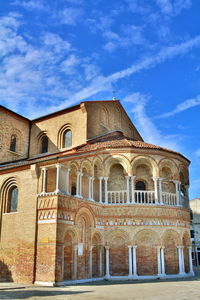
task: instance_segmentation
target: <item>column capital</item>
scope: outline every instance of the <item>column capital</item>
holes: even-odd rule
[[[163,246],[156,246],[157,250],[160,250],[162,247]]]
[[[131,178],[129,177],[131,176],[127,175],[124,177],[129,180]]]
[[[188,246],[187,248],[191,250],[192,250],[192,246]]]
[[[42,171],[46,171],[47,169],[47,167],[42,167]]]
[[[182,245],[178,245],[177,248],[179,249],[183,249],[185,247]]]
[[[93,251],[92,250],[94,246],[92,245],[89,246],[89,251]]]
[[[132,245],[128,245],[128,247],[129,249],[133,247]]]
[[[159,177],[153,177],[151,178],[155,181],[159,180]]]
[[[104,177],[104,180],[107,181],[108,179],[108,177]]]
[[[77,171],[76,174],[79,175],[82,173],[79,171]]]
[[[103,176],[99,176],[98,179],[101,180],[103,179]]]
[[[61,167],[60,163],[57,163],[56,166],[56,168],[60,168]]]
[[[111,249],[110,248],[110,246],[106,245],[105,248],[107,250]]]
[[[137,245],[133,245],[132,247],[136,249],[137,247]]]
[[[137,177],[134,175],[130,175],[131,179],[135,179]]]

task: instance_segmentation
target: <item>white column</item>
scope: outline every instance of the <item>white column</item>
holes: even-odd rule
[[[128,246],[129,260],[129,277],[132,278],[133,276],[133,268],[132,253],[132,246]]]
[[[55,192],[58,193],[60,192],[59,186],[60,182],[60,166],[58,163],[56,166],[56,188]]]
[[[191,275],[194,275],[193,267],[192,258],[192,247],[190,247],[192,246],[188,247],[189,262],[189,271]]]
[[[94,200],[94,183],[93,185],[94,181],[94,177],[91,177],[91,200],[95,201]]]
[[[159,191],[160,204],[163,204],[162,193],[162,182],[163,178],[158,178],[159,190]]]
[[[109,261],[109,246],[105,246],[106,252],[106,273],[105,278],[108,279],[110,278]]]
[[[127,203],[130,203],[130,191],[129,182],[130,176],[125,176],[126,180],[126,184],[127,196]]]
[[[182,252],[183,246],[177,246],[178,250],[178,254],[179,264],[179,274],[182,275],[184,274],[183,263],[183,254],[182,256],[183,250]]]
[[[164,248],[166,247],[161,247],[161,270],[162,276],[166,275],[165,272],[165,267],[164,252]]]
[[[138,276],[137,273],[137,261],[136,250],[137,246],[133,246],[133,277],[137,277]]]
[[[105,204],[108,204],[108,177],[104,177],[105,185]]]
[[[131,189],[132,203],[135,203],[135,192],[134,181],[136,176],[131,176]]]
[[[43,187],[42,194],[45,194],[46,192],[46,182],[47,168],[43,168],[42,171],[43,169]]]
[[[102,246],[99,246],[99,275],[101,278],[102,274]]]
[[[157,177],[153,177],[154,185],[155,198],[155,202],[157,205],[158,201],[158,186],[157,181],[158,183],[158,178]]]
[[[89,251],[89,278],[92,278],[92,252],[93,246],[90,246]]]
[[[80,173],[78,170],[77,174],[76,185],[76,197],[79,197],[79,183]]]
[[[180,195],[179,190],[180,182],[178,181],[174,181],[175,187],[176,196],[177,206],[181,205],[180,204]]]
[[[77,252],[78,246],[76,245],[74,245],[74,250],[73,265],[73,278],[74,280],[77,279]]]
[[[184,253],[184,247],[183,245],[181,249],[182,261],[182,268],[184,274],[185,272],[185,266]]]
[[[99,202],[102,203],[102,181],[103,177],[101,175],[99,178]]]
[[[158,270],[158,274],[156,275],[161,276],[162,276],[162,275],[161,271],[162,273],[161,266],[161,246],[158,246],[157,249],[157,258]]]
[[[91,200],[91,178],[89,175],[88,180],[88,190],[89,192],[88,199]]]
[[[82,196],[82,181],[83,173],[80,173],[80,180],[79,178],[80,182],[80,187],[79,194],[80,198],[84,198]]]
[[[70,176],[69,178],[70,173],[70,169],[67,169],[66,178],[66,192],[69,196],[70,195],[69,186],[69,180]]]

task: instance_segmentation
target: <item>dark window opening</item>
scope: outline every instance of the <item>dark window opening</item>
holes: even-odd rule
[[[194,230],[190,230],[191,238],[194,238]]]
[[[145,191],[146,189],[145,183],[142,181],[137,181],[136,184],[136,190],[141,190]]]
[[[11,137],[10,146],[10,151],[16,152],[16,145],[17,141],[16,136],[12,135]]]
[[[43,136],[41,142],[41,153],[45,153],[48,152],[48,137],[47,136]]]
[[[73,185],[71,188],[71,195],[76,195],[76,186]]]

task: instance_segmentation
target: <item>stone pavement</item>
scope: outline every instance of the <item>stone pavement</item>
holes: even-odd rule
[[[200,270],[198,270],[195,277],[187,279],[146,281],[130,282],[105,282],[107,281],[81,284],[63,287],[42,287],[31,285],[30,286],[11,283],[0,283],[0,299],[12,299],[19,300],[17,299],[43,300],[97,300],[162,300],[200,300]]]

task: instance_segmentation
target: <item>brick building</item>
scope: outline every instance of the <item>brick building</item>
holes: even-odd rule
[[[54,285],[55,284],[66,284],[77,280],[126,279],[193,276],[190,233],[190,212],[188,206],[188,159],[174,151],[150,144],[145,143],[118,100],[86,102],[36,119],[31,121],[1,106],[0,111],[0,235],[0,279],[12,281]]]
[[[199,266],[200,266],[200,198],[196,198],[190,201],[191,215],[191,231],[192,249],[192,256],[194,264],[194,265]]]

